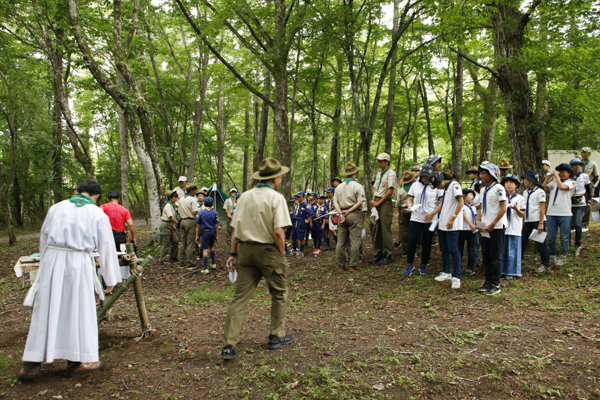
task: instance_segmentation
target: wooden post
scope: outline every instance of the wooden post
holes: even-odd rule
[[[143,334],[145,336],[149,336],[149,332],[150,324],[145,304],[142,290],[141,277],[137,275],[134,282],[134,291],[139,315]],[[134,249],[134,245],[131,243],[126,244],[127,256],[129,260],[130,271],[136,269],[137,265],[137,260]]]

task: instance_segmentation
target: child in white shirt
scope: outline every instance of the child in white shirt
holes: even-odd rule
[[[521,246],[522,244],[521,237],[523,225],[523,218],[525,214],[526,207],[524,197],[517,193],[517,188],[521,185],[516,175],[509,174],[502,179],[501,183],[505,187],[507,194],[507,225],[502,251],[502,269],[501,274],[507,281],[521,276]]]

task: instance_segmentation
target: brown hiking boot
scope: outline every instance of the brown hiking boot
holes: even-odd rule
[[[99,361],[97,362],[85,363],[81,363],[72,367],[67,369],[67,376],[72,377],[77,376],[93,372],[102,368],[103,364]]]

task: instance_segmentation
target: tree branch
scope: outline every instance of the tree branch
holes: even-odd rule
[[[461,54],[465,59],[477,66],[486,70],[492,74],[496,79],[499,79],[499,73],[490,68],[481,64],[462,52],[460,53],[449,45],[448,44],[448,48],[452,51],[457,54]]]

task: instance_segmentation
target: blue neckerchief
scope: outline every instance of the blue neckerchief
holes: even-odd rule
[[[444,189],[444,193],[442,197],[442,205],[438,214],[438,218],[440,217],[442,210],[444,206],[444,201],[446,192],[452,183],[456,181],[453,178],[446,186]]]
[[[508,224],[510,227],[511,218],[511,214],[512,210],[509,206],[508,208],[507,206],[507,214]],[[511,200],[517,196],[517,193],[515,192],[516,193],[511,196],[507,196],[508,201],[508,205],[510,206],[510,204]]]
[[[529,219],[529,203],[531,195],[540,187],[536,186],[534,189],[530,190],[528,190],[528,196],[526,204],[526,220]]]
[[[486,203],[486,199],[488,191],[492,189],[497,183],[498,182],[494,182],[491,186],[488,187],[488,186],[485,187],[485,191],[483,196],[482,209],[482,214],[485,215],[486,213],[487,204]]]
[[[472,222],[474,226],[476,223],[476,219],[475,212],[474,212],[472,207],[471,204],[467,204],[467,206],[471,212],[472,218]]]
[[[421,206],[425,205],[424,204],[425,194],[426,196],[427,185],[424,185],[424,187],[422,191],[420,202]]]
[[[560,190],[558,186],[558,183],[557,183],[555,195],[554,196],[552,205],[554,205],[558,194]],[[564,182],[562,179],[561,182]]]

